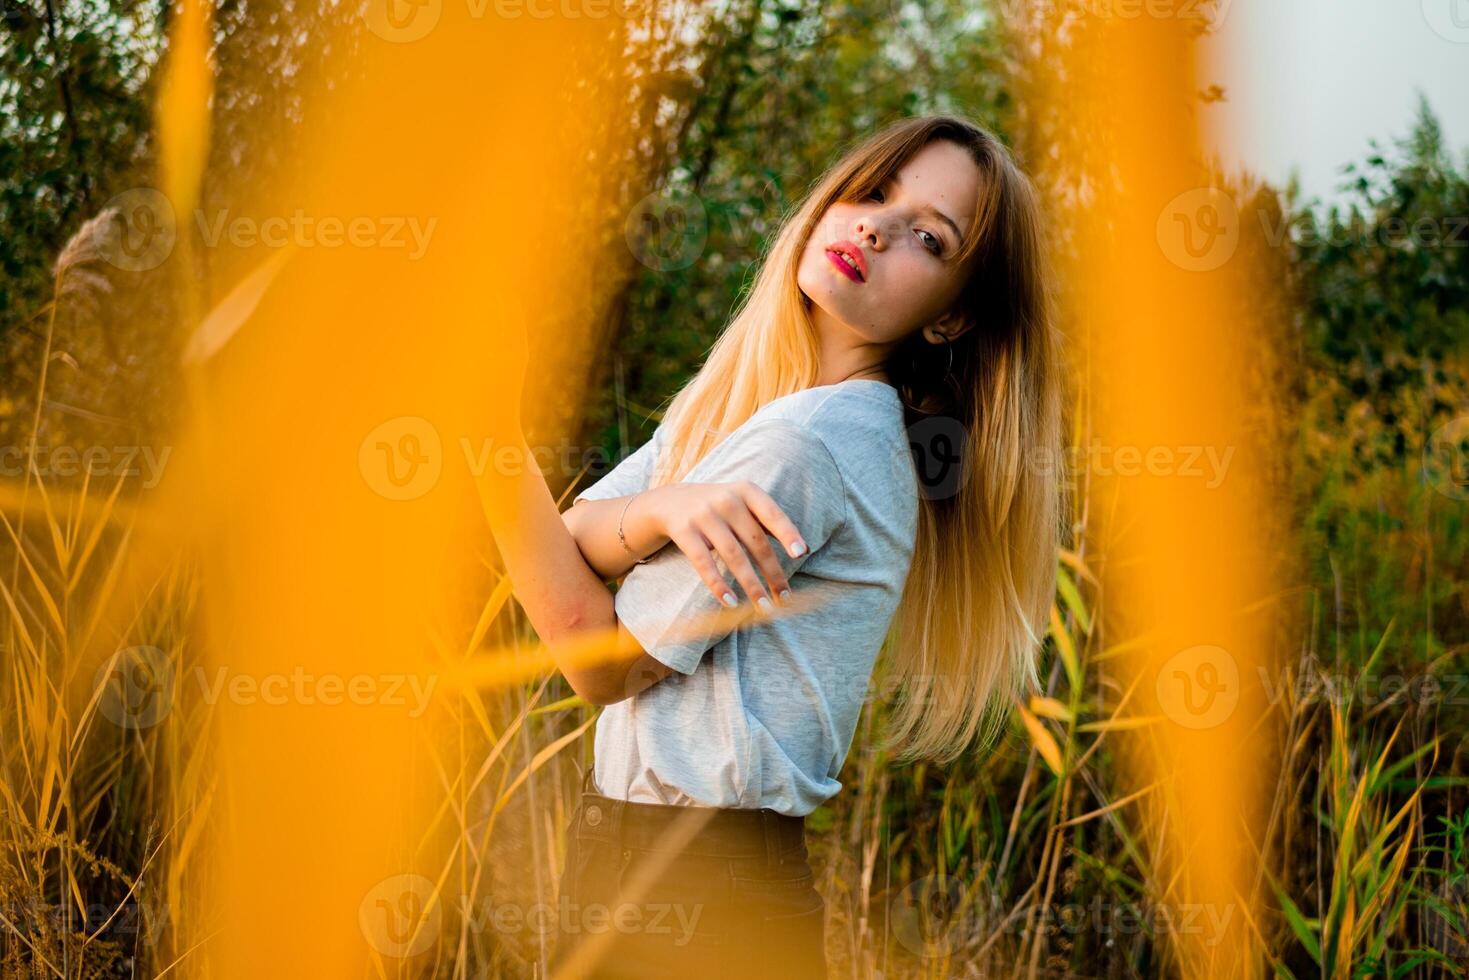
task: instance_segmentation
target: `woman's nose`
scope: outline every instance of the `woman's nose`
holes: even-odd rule
[[[871,214],[858,217],[853,225],[854,240],[859,244],[866,244],[876,249],[881,247],[881,238],[878,231],[880,225],[876,216]]]

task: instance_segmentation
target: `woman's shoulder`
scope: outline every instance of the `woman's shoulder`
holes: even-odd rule
[[[866,379],[854,379],[832,385],[814,386],[779,397],[761,407],[751,419],[785,419],[827,441],[840,443],[844,450],[854,449],[853,443],[862,439],[877,440],[885,445],[895,442],[906,443],[904,410],[897,389],[883,383]]]
[[[831,385],[810,387],[770,401],[750,421],[783,419],[819,439],[833,457],[847,482],[855,480],[871,485],[873,490],[890,490],[908,486],[912,482],[911,455],[903,405],[896,389],[881,382],[858,379]]]

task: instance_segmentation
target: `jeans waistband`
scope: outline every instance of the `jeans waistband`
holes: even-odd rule
[[[795,852],[805,852],[805,818],[781,813],[769,808],[745,809],[642,803],[610,798],[597,792],[590,765],[582,780],[581,799],[572,824],[580,839],[600,840],[616,846],[653,851],[675,848],[682,854],[732,858],[766,858],[772,861]],[[687,839],[685,846],[677,847],[679,839]]]

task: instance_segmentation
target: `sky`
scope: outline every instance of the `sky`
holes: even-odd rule
[[[1226,90],[1226,101],[1205,107],[1207,140],[1226,161],[1240,164],[1281,187],[1294,169],[1299,173],[1304,197],[1337,200],[1341,166],[1368,156],[1372,137],[1386,146],[1409,131],[1421,89],[1442,125],[1447,144],[1461,168],[1469,148],[1469,0],[1219,0],[1222,18],[1215,36],[1205,41],[1205,82],[1214,81]]]

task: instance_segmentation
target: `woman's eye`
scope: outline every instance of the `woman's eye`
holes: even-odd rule
[[[885,199],[880,188],[875,188],[867,194],[868,199],[875,199],[880,203]]]
[[[925,246],[935,255],[940,255],[942,248],[942,241],[931,233],[920,230],[916,232]]]

